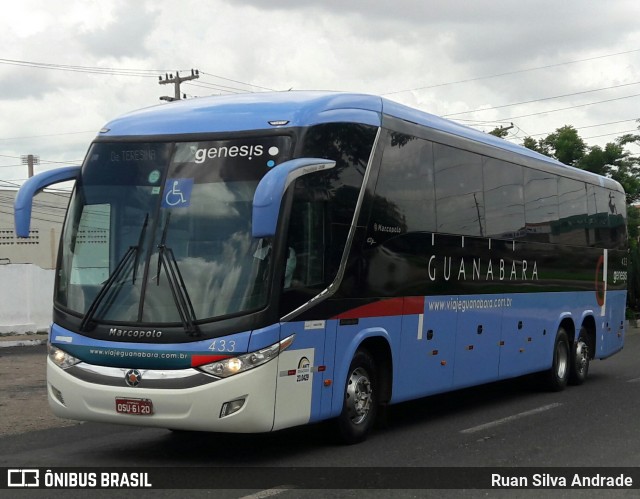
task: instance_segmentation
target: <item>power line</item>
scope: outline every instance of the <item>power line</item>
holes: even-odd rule
[[[637,133],[639,129],[635,128],[637,129],[623,131],[615,132],[588,137],[584,137],[583,140],[587,140],[597,138],[613,135],[621,135],[631,133]]]
[[[96,130],[92,130],[88,131],[83,131],[69,132],[53,134],[34,135],[30,136],[20,136],[14,137],[0,138],[0,141],[14,140],[18,140],[38,138],[54,137],[66,135],[83,134],[87,133],[91,133],[96,134]]]
[[[232,79],[213,74],[202,71],[201,74],[236,83],[268,91],[277,91],[274,89],[270,88],[261,86]]]
[[[473,110],[454,113],[443,115],[443,117],[448,117],[481,112],[515,106],[563,98],[591,93],[618,88],[640,84],[640,82],[634,82],[632,83],[628,83],[595,89],[594,89],[549,97],[547,97],[514,103],[490,107]]]
[[[83,161],[81,160],[57,161],[40,159],[41,164],[42,163],[53,164],[65,164],[80,163]],[[0,154],[0,157],[2,157],[14,159],[22,159],[22,157],[20,156],[4,155]]]
[[[577,130],[592,128],[617,124],[626,123],[634,121],[638,121],[638,118],[634,118],[632,119],[622,120],[604,123],[599,124],[589,125],[578,127],[573,127]],[[545,133],[540,133],[527,135],[530,137],[534,137],[538,136],[549,135],[549,131]]]
[[[77,72],[95,74],[151,78],[157,78],[157,73],[163,73],[168,74],[174,70],[162,69],[122,68],[117,68],[93,66],[69,65],[48,63],[0,58],[0,64],[50,70]],[[253,88],[264,90],[275,91],[274,89],[237,80],[206,72],[201,72],[201,74]],[[188,70],[178,70],[182,72],[188,72]]]
[[[622,100],[633,98],[640,96],[640,94],[635,94],[631,95],[599,101],[582,104],[561,108],[544,111],[522,115],[503,118],[500,118],[499,121],[506,121],[533,116],[550,113],[573,109],[583,107]]]
[[[202,81],[198,84],[189,82],[187,85],[202,88],[213,90],[217,90],[220,91],[234,94],[245,93],[248,91],[247,90],[219,85]]]
[[[38,69],[65,71],[98,74],[102,74],[123,76],[144,77],[157,77],[157,73],[162,73],[168,71],[163,69],[138,69],[116,68],[111,68],[71,65],[67,65],[47,63],[36,62],[20,60],[4,59],[0,58],[0,64],[27,67]]]
[[[595,60],[638,52],[640,52],[640,48],[611,54],[607,54],[598,56],[559,63],[536,67],[517,70],[495,74],[461,80],[430,85],[409,89],[388,92],[380,95],[392,95],[407,92],[427,89],[451,85],[476,81],[512,75],[527,72],[556,67],[583,62]]]

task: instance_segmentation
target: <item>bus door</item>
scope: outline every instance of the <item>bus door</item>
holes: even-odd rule
[[[281,323],[281,339],[295,334],[295,339],[291,347],[281,353],[279,358],[275,413],[274,430],[307,423],[321,418],[323,404],[323,384],[325,372],[327,368],[325,361],[325,346],[327,321],[321,320]],[[335,337],[335,324],[333,324],[334,335]],[[326,400],[323,408],[327,409]],[[326,398],[330,403],[330,395]]]
[[[323,387],[324,378],[333,372],[336,326],[335,322],[321,319],[281,322],[281,340],[295,333],[295,339],[291,347],[281,354],[277,387],[275,429],[301,424],[327,417],[331,409],[331,386]],[[321,200],[312,200],[299,196],[294,199],[284,256],[284,269],[282,282],[281,317],[302,305],[326,287],[325,237],[326,215],[327,205]]]

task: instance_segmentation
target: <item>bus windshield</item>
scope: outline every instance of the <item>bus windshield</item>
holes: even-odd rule
[[[251,217],[253,196],[258,182],[272,167],[290,158],[291,138],[287,136],[211,141],[171,143],[155,142],[97,142],[90,149],[70,203],[69,211],[63,232],[56,288],[56,304],[77,314],[90,316],[93,321],[113,323],[185,323],[185,310],[191,321],[211,320],[264,307],[267,301],[271,241],[251,237]]]

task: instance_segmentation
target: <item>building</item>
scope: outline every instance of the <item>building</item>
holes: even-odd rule
[[[0,190],[0,265],[17,264],[33,264],[43,269],[55,269],[57,254],[61,230],[69,200],[70,192],[60,191],[47,191],[39,193],[35,198],[33,204],[30,237],[25,239],[19,238],[15,235],[13,203],[17,192],[16,190]]]

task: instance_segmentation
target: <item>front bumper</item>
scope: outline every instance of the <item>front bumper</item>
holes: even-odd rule
[[[100,368],[88,365],[78,365],[64,371],[48,359],[47,364],[48,401],[53,411],[59,417],[78,420],[186,430],[247,433],[272,431],[273,424],[278,363],[276,359],[249,371],[224,379],[218,379],[192,369],[179,371],[150,371],[140,370],[143,378],[137,387],[126,386],[124,374],[129,370],[118,368]],[[116,413],[116,398],[150,399],[153,404],[153,415],[137,415]],[[223,404],[242,398],[246,399],[241,409],[231,415],[220,417]]]

